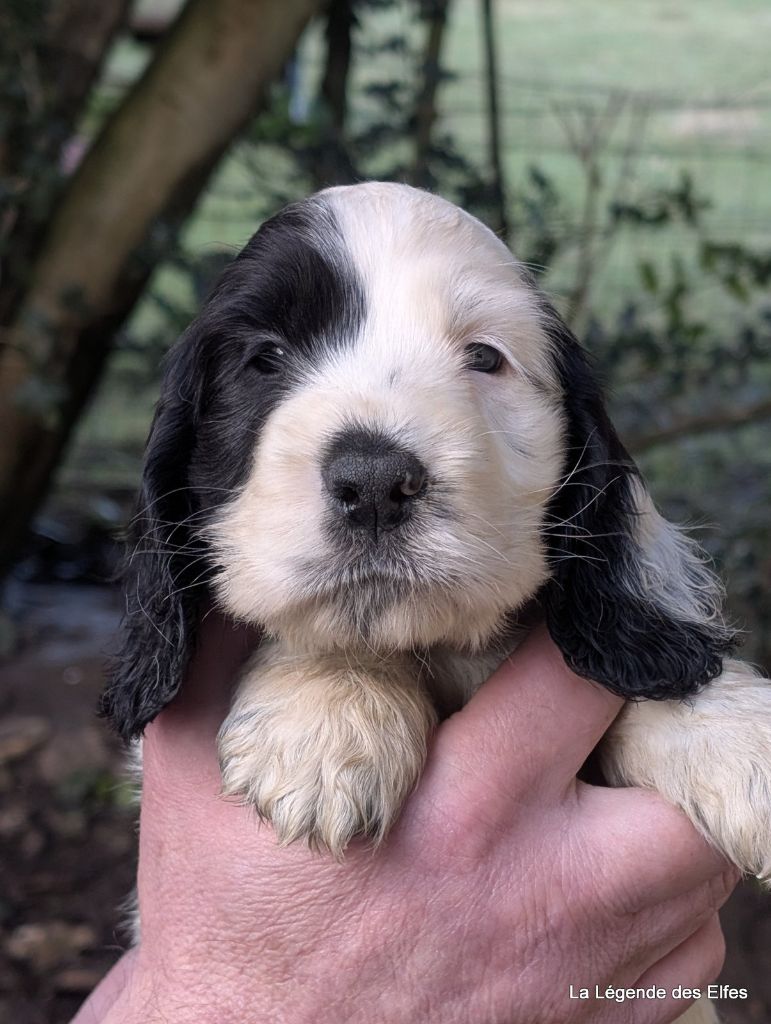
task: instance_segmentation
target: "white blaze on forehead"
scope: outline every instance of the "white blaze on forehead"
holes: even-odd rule
[[[367,309],[362,341],[370,340],[382,350],[387,345],[395,358],[400,351],[414,355],[414,342],[430,338],[435,344],[444,340],[460,352],[469,341],[490,342],[502,348],[512,362],[545,386],[557,387],[547,338],[542,327],[538,296],[526,280],[525,272],[499,238],[478,220],[440,197],[405,185],[375,182],[330,189],[321,194],[333,211],[352,261],[365,287]]]
[[[354,337],[330,337],[297,372],[293,386],[270,413],[256,442],[252,469],[241,491],[224,509],[209,532],[222,569],[218,582],[219,597],[233,615],[263,624],[280,635],[359,644],[359,619],[354,615],[359,561],[366,577],[367,557],[329,525],[342,512],[328,502],[321,467],[330,441],[350,425],[385,434],[422,461],[429,473],[426,498],[418,503],[391,556],[392,576],[410,584],[404,596],[381,608],[373,602],[366,643],[398,647],[439,642],[481,643],[508,612],[533,594],[549,573],[541,530],[543,511],[561,473],[564,418],[552,372],[548,341],[540,325],[539,300],[505,246],[480,223],[450,204],[407,186],[373,184],[328,190],[319,200],[331,207],[346,253],[363,287],[365,308]],[[474,373],[465,366],[464,349],[471,342],[494,344],[516,368],[497,374]]]

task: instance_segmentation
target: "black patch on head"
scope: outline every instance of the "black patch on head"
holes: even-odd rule
[[[197,334],[205,338],[208,374],[191,472],[193,484],[238,487],[249,470],[256,435],[274,407],[330,349],[354,344],[366,313],[365,291],[345,247],[331,210],[317,199],[289,207],[263,225],[228,269],[195,323]],[[285,353],[283,369],[266,375],[260,370],[259,356],[266,345],[279,345]]]
[[[709,596],[695,591],[692,602],[705,608],[704,623],[680,617],[649,591],[641,575],[641,552],[636,541],[634,484],[642,487],[640,474],[617,435],[607,415],[600,386],[583,350],[553,309],[546,307],[544,325],[553,345],[567,422],[566,457],[562,481],[549,506],[545,534],[553,576],[544,593],[548,628],[572,670],[626,698],[674,699],[692,694],[722,671],[722,659],[735,645],[735,635],[717,623],[707,623]],[[671,566],[673,573],[684,572],[685,567]]]
[[[125,571],[126,611],[121,644],[100,707],[125,739],[137,735],[176,694],[191,654],[200,608],[211,599],[208,583],[215,567],[199,531],[219,508],[230,500],[249,471],[257,438],[266,418],[309,367],[333,346],[353,345],[366,313],[365,293],[331,209],[319,198],[292,205],[264,224],[225,271],[194,322],[168,355],[158,406],[147,445],[137,514],[130,527]],[[266,345],[282,353],[277,366],[264,373]]]

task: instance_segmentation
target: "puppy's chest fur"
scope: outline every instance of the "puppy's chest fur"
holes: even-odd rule
[[[416,674],[428,692],[441,720],[464,706],[482,684],[516,649],[527,635],[529,628],[523,623],[511,619],[501,632],[485,648],[472,653],[458,650],[442,644],[428,649],[423,656],[416,658]]]
[[[265,641],[244,667],[231,710],[219,734],[219,749],[225,793],[247,799],[261,817],[270,821],[281,844],[302,838],[340,858],[353,836],[364,835],[377,842],[386,834],[422,770],[429,738],[436,723],[460,709],[528,633],[527,625],[510,618],[484,649],[471,653],[443,645],[385,654],[365,648],[321,650],[311,645],[303,648],[280,639]]]
[[[331,654],[309,648],[299,650],[281,640],[268,641],[264,652],[258,655],[252,667],[247,667],[244,674],[245,682],[254,672],[254,685],[259,689],[260,667],[266,658],[291,662],[294,653],[298,658],[298,671],[302,672],[308,655],[320,662],[329,657],[332,664],[343,662],[353,671],[370,672],[390,660],[427,695],[433,705],[439,720],[443,720],[464,706],[484,682],[522,643],[536,622],[536,616],[530,611],[520,619],[510,615],[485,646],[473,651],[445,644],[438,644],[404,653],[382,654],[365,649],[353,651],[341,648]]]

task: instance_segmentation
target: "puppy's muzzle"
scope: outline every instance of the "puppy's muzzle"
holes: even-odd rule
[[[407,522],[427,489],[427,473],[423,464],[414,454],[402,448],[389,439],[373,432],[355,430],[342,433],[335,438],[328,449],[322,465],[322,477],[331,509],[350,531],[367,531],[377,540],[380,533],[394,530]]]

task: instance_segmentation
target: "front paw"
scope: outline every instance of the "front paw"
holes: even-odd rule
[[[757,677],[750,667],[738,661],[727,661],[723,674],[692,699],[685,702],[643,702],[625,707],[601,748],[606,775],[613,784],[636,785],[655,789],[686,813],[698,829],[737,867],[771,885],[771,681]]]
[[[417,781],[425,759],[427,737],[434,722],[433,708],[414,683],[403,678],[376,678],[344,665],[306,665],[303,672],[282,662],[277,665],[256,665],[241,685],[237,701],[219,733],[219,751],[224,794],[238,796],[256,808],[261,818],[271,823],[281,846],[302,839],[313,849],[327,849],[339,860],[351,839],[360,834],[379,844],[394,822],[405,799]]]

